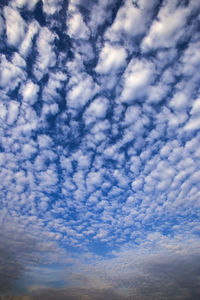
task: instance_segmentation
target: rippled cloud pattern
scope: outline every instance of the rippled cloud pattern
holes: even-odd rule
[[[153,299],[184,299],[200,299],[200,285],[197,279],[200,275],[199,257],[200,233],[200,70],[200,5],[198,1],[142,0],[105,0],[101,1],[79,0],[9,0],[0,2],[0,229],[0,296],[20,294],[39,299],[52,299],[53,293],[58,293],[57,299],[79,299],[80,295],[85,299]]]

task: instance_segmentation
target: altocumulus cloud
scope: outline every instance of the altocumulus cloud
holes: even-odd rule
[[[200,98],[199,81],[200,51],[199,21],[200,5],[198,1],[142,0],[131,1],[111,0],[96,1],[80,0],[8,0],[0,3],[0,221],[0,299],[81,299],[144,299],[200,299],[199,235],[200,231]]]

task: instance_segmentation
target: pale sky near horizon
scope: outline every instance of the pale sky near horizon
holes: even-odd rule
[[[98,0],[1,0],[0,5],[0,297],[11,295],[26,295],[32,299],[102,299],[178,299],[199,299],[200,295],[200,117],[200,2],[196,0]]]

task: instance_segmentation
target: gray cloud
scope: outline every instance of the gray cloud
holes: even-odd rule
[[[85,287],[68,287],[52,289],[54,288],[36,288],[27,295],[27,299],[36,300],[48,300],[53,299],[64,300],[71,300],[86,299],[90,300],[117,299],[127,300],[136,299],[142,300],[149,299],[156,299],[160,300],[165,299],[171,299],[176,300],[181,299],[185,300],[194,299],[194,300],[199,299],[200,293],[200,287],[199,280],[200,272],[199,255],[187,256],[178,255],[173,257],[161,257],[157,258],[153,257],[141,265],[139,270],[137,265],[132,267],[133,271],[129,273],[120,274],[120,273],[113,274],[112,278],[108,278],[110,287],[93,287],[87,288],[88,281],[79,275],[80,279],[85,286]],[[134,270],[135,266],[137,269],[136,273]],[[14,300],[16,298],[10,298]]]
[[[0,242],[0,295],[13,295],[22,293],[26,293],[26,287],[21,280],[24,276],[29,277],[35,267],[41,266],[41,268],[50,263],[58,262],[57,255],[59,251],[56,245],[51,243],[49,240],[48,235],[43,235],[43,237],[30,233],[21,226],[14,224],[11,219],[9,224],[4,223],[1,227]],[[62,253],[62,257],[64,258],[64,253]],[[40,280],[38,275],[38,280],[42,281],[42,278]]]
[[[14,285],[16,280],[20,278],[25,271],[26,267],[30,257],[31,258],[34,258],[32,245],[34,245],[35,241],[29,238],[20,236],[16,231],[14,236],[12,231],[7,231],[4,227],[4,232],[0,236],[0,294],[3,293],[12,291]],[[32,260],[30,259],[30,264]]]

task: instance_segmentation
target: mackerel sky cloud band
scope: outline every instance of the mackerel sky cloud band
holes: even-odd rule
[[[199,299],[200,295],[200,256],[200,69],[200,3],[196,0],[181,1],[159,0],[94,0],[12,0],[0,2],[0,299],[16,295],[22,300],[25,294],[29,299],[72,299],[133,299]]]

